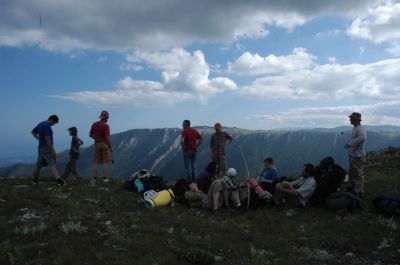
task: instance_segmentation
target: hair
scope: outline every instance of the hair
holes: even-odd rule
[[[54,122],[54,123],[58,123],[59,121],[59,119],[57,115],[53,115],[49,116],[48,120],[50,120]]]
[[[268,158],[264,159],[264,163],[265,162],[272,164],[274,163],[273,159],[270,157],[266,157]]]
[[[216,165],[218,164],[214,162],[210,162],[205,169],[206,169],[206,171],[211,173],[215,173],[216,170],[218,165]]]
[[[183,125],[191,127],[189,126],[191,125],[190,120],[184,120],[183,123]]]
[[[326,157],[324,158],[320,161],[319,166],[320,167],[324,169],[328,169],[330,166],[335,164],[335,162],[333,158],[331,157]]]
[[[305,172],[309,174],[311,176],[313,176],[315,172],[315,168],[312,164],[308,163],[306,164],[304,164],[304,168]]]

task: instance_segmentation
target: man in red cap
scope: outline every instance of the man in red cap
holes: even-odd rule
[[[352,132],[351,138],[344,146],[348,153],[349,157],[349,175],[351,184],[353,191],[357,196],[361,197],[364,192],[364,177],[363,172],[365,156],[365,149],[364,149],[366,138],[366,131],[362,125],[361,127],[361,113],[354,112],[349,116],[350,120],[350,123],[354,126]]]
[[[109,118],[109,115],[107,111],[102,111],[100,115],[100,120],[92,124],[89,136],[95,140],[95,154],[93,171],[93,175],[95,182],[98,174],[99,165],[103,164],[103,178],[104,182],[109,182],[109,167],[108,163],[112,160],[112,147],[110,139],[110,130],[109,126],[107,122]]]

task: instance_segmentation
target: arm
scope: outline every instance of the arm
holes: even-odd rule
[[[197,139],[197,144],[196,142],[197,146],[200,146],[203,141],[203,139],[201,135],[199,133],[199,137]]]
[[[106,136],[106,142],[109,147],[111,152],[112,152],[112,147],[110,139],[110,136]]]
[[[39,140],[39,136],[36,130],[34,129],[36,128],[32,129],[31,133],[32,135],[35,139]]]
[[[232,135],[231,137],[228,133],[224,134],[226,135],[227,142],[228,144],[232,143],[233,140]]]
[[[363,141],[365,141],[366,137],[366,134],[364,130],[359,130],[356,137],[355,138],[350,140],[347,144],[347,145],[351,147],[352,146],[354,146],[358,144]]]

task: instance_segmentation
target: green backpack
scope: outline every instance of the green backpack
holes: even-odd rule
[[[352,193],[350,192],[346,192],[342,191],[340,192],[335,192],[330,194],[325,200],[325,205],[328,209],[336,211],[342,209],[346,209],[351,212],[352,211],[356,208],[359,207],[359,198]]]

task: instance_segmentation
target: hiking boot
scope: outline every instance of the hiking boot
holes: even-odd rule
[[[38,185],[39,184],[38,179],[33,179],[32,185]]]
[[[61,179],[63,178],[58,178],[60,179],[57,179],[57,184],[60,186],[65,186],[66,184],[65,180]]]
[[[108,177],[104,177],[103,180],[104,183],[106,183],[110,182],[110,179]]]

